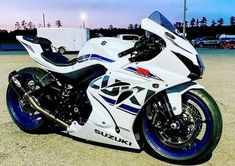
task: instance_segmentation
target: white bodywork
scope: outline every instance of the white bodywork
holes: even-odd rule
[[[80,51],[83,46],[90,38],[90,31],[89,29],[77,28],[38,28],[37,31],[37,36],[49,39],[52,43],[52,47],[53,46],[56,48],[63,48],[67,51]]]
[[[26,41],[21,37],[17,38],[24,46],[26,44],[31,46],[34,52],[26,46],[26,48],[32,58],[37,62],[45,69],[61,73],[67,73],[78,70],[91,65],[98,64],[105,66],[108,70],[105,75],[96,79],[92,82],[87,90],[87,94],[93,109],[88,121],[84,126],[80,126],[76,121],[67,129],[68,133],[74,136],[88,140],[130,148],[138,149],[140,148],[135,137],[133,130],[135,120],[144,104],[153,96],[161,91],[166,90],[170,103],[176,115],[179,115],[182,111],[181,95],[191,89],[199,89],[203,87],[193,82],[187,77],[190,73],[186,66],[174,55],[172,51],[179,53],[190,59],[196,65],[198,65],[196,56],[197,52],[188,41],[176,35],[148,18],[142,20],[142,28],[159,36],[165,41],[166,46],[159,55],[149,61],[132,63],[128,60],[129,56],[119,58],[117,54],[131,47],[135,44],[115,38],[97,38],[89,40],[81,50],[78,56],[78,61],[74,66],[62,67],[56,66],[44,60],[41,56],[42,48],[38,45]],[[132,91],[132,95],[120,103],[116,103],[121,93],[126,91]],[[153,77],[146,77],[137,74],[135,70],[141,68],[150,71]],[[117,82],[117,80],[127,83],[126,85],[109,87]],[[166,36],[166,32],[174,36],[174,40]],[[120,127],[120,132],[116,132],[116,126]],[[134,103],[132,99],[136,98]],[[159,86],[154,87],[154,84]]]

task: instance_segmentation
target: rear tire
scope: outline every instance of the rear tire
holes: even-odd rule
[[[41,114],[37,113],[37,114],[30,113],[30,110],[26,110],[26,107],[24,108],[21,106],[19,97],[18,96],[14,90],[9,85],[7,89],[7,93],[6,98],[8,109],[10,115],[15,124],[22,130],[29,133],[40,133],[44,130],[42,130],[44,127],[44,120]],[[32,109],[29,105],[28,109]]]
[[[141,123],[141,135],[144,140],[144,145],[147,151],[154,156],[170,162],[176,163],[180,162],[181,164],[184,163],[190,164],[201,161],[211,154],[214,149],[217,145],[220,139],[222,131],[222,119],[219,108],[214,100],[206,91],[202,90],[192,90],[194,91],[184,93],[182,97],[183,105],[185,105],[185,111],[183,108],[183,113],[178,116],[182,116],[179,129],[174,130],[169,127],[169,130],[161,129],[152,126],[152,121],[148,119],[147,114],[147,109],[142,116]],[[184,114],[187,115],[186,111],[192,114],[186,118],[192,120],[181,123],[185,117]],[[151,104],[151,99],[146,105]],[[195,106],[191,106],[191,102],[195,104]],[[191,137],[188,133],[192,134]],[[165,140],[164,138],[170,138]],[[190,128],[188,127],[194,125]],[[184,143],[184,139],[186,140]],[[188,130],[191,129],[192,131]]]
[[[45,118],[40,114],[32,109],[31,106],[27,105],[28,106],[24,107],[24,103],[20,102],[20,98],[12,88],[9,84],[7,89],[6,96],[6,101],[9,113],[12,119],[17,126],[22,130],[29,133],[47,133],[51,132],[51,122]],[[32,80],[34,76],[38,79],[40,79],[44,77],[46,73],[42,70],[38,68],[34,68],[30,67],[29,68],[25,68],[18,71],[19,74],[23,77],[25,81],[21,86],[26,87],[28,82]]]

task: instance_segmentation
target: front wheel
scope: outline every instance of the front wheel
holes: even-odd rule
[[[159,102],[155,100],[150,100],[146,107],[146,112],[142,119],[142,135],[145,141],[145,147],[150,150],[153,155],[162,157],[167,160],[174,161],[184,161],[189,163],[198,160],[202,159],[209,155],[217,145],[220,139],[222,131],[222,119],[220,111],[215,101],[206,91],[202,90],[193,90],[182,95],[182,105],[183,111],[181,115],[170,118],[160,105],[159,107]]]

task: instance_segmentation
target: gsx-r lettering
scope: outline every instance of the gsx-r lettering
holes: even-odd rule
[[[8,79],[9,83],[6,96],[6,101],[10,115],[17,126],[24,131],[30,133],[39,133],[46,130],[47,126],[60,126],[65,133],[85,140],[134,149],[149,149],[153,156],[161,156],[167,160],[192,164],[192,161],[203,159],[213,152],[219,142],[222,131],[222,117],[218,106],[213,98],[205,91],[203,86],[194,81],[202,78],[205,68],[202,60],[191,43],[180,34],[173,24],[159,12],[154,12],[150,17],[142,19],[141,28],[147,33],[135,42],[126,41],[115,38],[103,37],[90,39],[79,52],[78,58],[70,59],[59,53],[53,51],[51,41],[42,37],[17,36],[17,40],[24,46],[33,60],[38,63],[40,67],[29,67],[11,72]]]

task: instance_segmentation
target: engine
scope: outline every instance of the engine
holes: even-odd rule
[[[61,87],[57,86],[48,86],[50,87],[44,89],[44,91],[40,97],[39,100],[42,105],[42,107],[46,108],[51,111],[49,112],[52,114],[57,118],[67,123],[67,124],[71,124],[73,121],[77,121],[80,125],[84,125],[86,122],[91,112],[92,108],[88,98],[85,91],[82,91],[75,87],[74,87],[70,84],[65,84]]]
[[[85,91],[79,90],[79,88],[73,86],[73,85],[65,83],[61,84],[61,86],[53,83],[43,88],[39,91],[35,91],[35,95],[37,98],[42,107],[45,108],[51,112],[49,113],[53,115],[57,118],[63,121],[69,125],[74,121],[77,121],[80,125],[84,125],[86,122],[91,112],[92,108],[88,98]]]
[[[65,127],[69,125],[74,121],[77,121],[80,125],[84,125],[89,117],[92,109],[92,107],[90,103],[85,90],[79,89],[79,86],[74,85],[65,79],[61,79],[50,72],[45,72],[34,70],[30,70],[30,67],[26,73],[22,73],[12,72],[9,76],[9,81],[11,86],[17,93],[21,99],[22,107],[25,107],[28,112],[34,113],[38,111],[48,118],[60,124]]]

